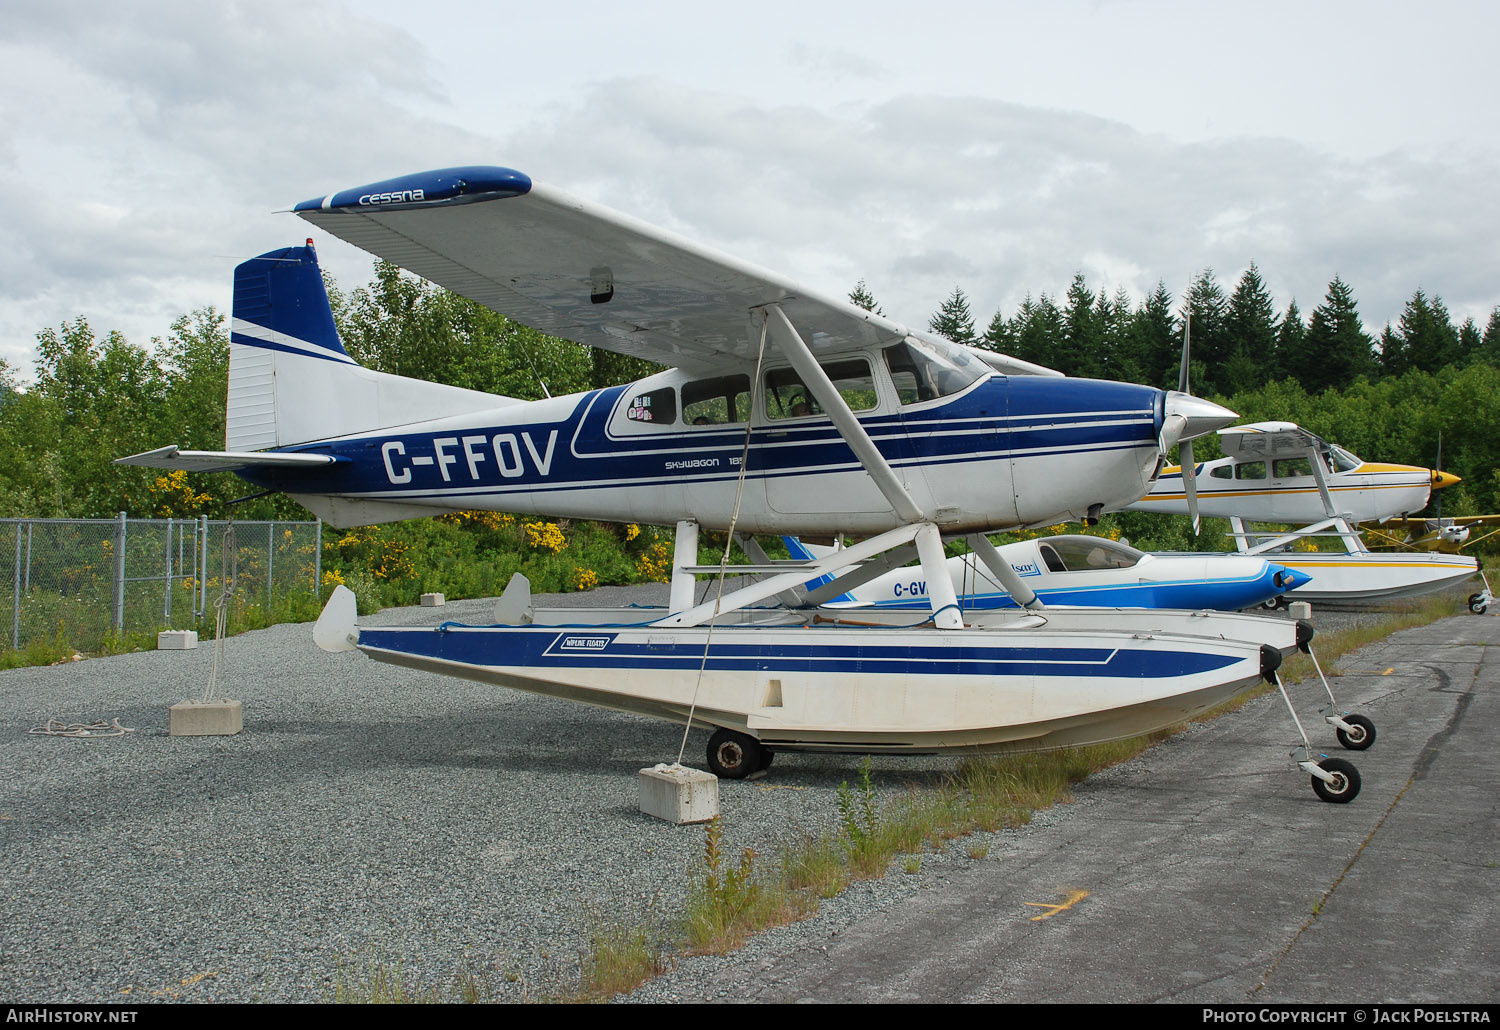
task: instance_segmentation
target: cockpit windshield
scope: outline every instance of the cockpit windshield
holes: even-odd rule
[[[1339,472],[1353,471],[1363,465],[1363,461],[1338,445],[1330,445],[1330,458],[1334,471]]]
[[[994,370],[961,348],[937,341],[920,340],[909,336],[904,342],[884,348],[884,356],[902,405],[914,404],[958,393],[977,380],[989,374]]]
[[[1139,562],[1145,553],[1123,543],[1100,537],[1073,535],[1044,538],[1038,542],[1043,559],[1050,571],[1059,572],[1130,568]]]

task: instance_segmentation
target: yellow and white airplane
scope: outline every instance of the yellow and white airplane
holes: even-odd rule
[[[1195,471],[1198,508],[1202,515],[1274,523],[1312,523],[1338,513],[1352,524],[1383,521],[1425,508],[1433,490],[1459,483],[1459,477],[1432,468],[1365,461],[1292,422],[1264,422],[1218,430],[1223,458],[1200,464]],[[1181,467],[1167,467],[1145,497],[1128,507],[1132,510],[1179,513],[1185,510],[1186,494]]]
[[[1196,490],[1184,479],[1181,467],[1165,468],[1151,492],[1127,509],[1191,515],[1190,495],[1196,494],[1196,509],[1204,515],[1228,518],[1240,553],[1275,556],[1275,562],[1313,577],[1291,598],[1343,603],[1376,601],[1434,591],[1467,579],[1479,571],[1477,559],[1457,554],[1374,552],[1360,535],[1360,523],[1382,523],[1426,508],[1432,492],[1460,482],[1459,477],[1432,468],[1365,461],[1292,422],[1264,422],[1218,430],[1225,457],[1196,465]],[[1294,551],[1310,537],[1340,537],[1343,551]],[[1246,527],[1249,522],[1301,526],[1290,531],[1254,532]],[[1483,612],[1491,599],[1487,588],[1469,599],[1471,611]]]

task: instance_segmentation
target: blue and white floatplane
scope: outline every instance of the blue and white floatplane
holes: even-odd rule
[[[494,625],[395,629],[358,627],[349,593],[337,590],[315,633],[324,648],[360,650],[374,659],[711,727],[709,766],[724,777],[749,775],[778,748],[911,752],[1040,749],[1111,740],[1173,724],[1250,686],[1299,643],[1296,623],[1204,612],[1027,611],[966,615],[950,588],[934,590],[926,612],[849,620],[817,606],[914,547],[928,581],[945,583],[944,539],[1094,517],[1145,495],[1171,448],[1233,421],[1233,413],[1181,391],[1069,378],[1009,356],[957,345],[555,189],[511,169],[478,166],[419,173],[296,204],[295,213],[331,233],[546,333],[674,366],[636,383],[531,402],[378,373],[354,363],[337,336],[311,245],[270,252],[236,269],[225,452],[184,451],[170,445],[123,461],[173,469],[231,469],[265,489],[284,491],[340,528],[468,509],[677,525],[671,600],[665,612],[532,612],[523,583],[508,592]],[[698,528],[735,533],[865,536],[835,558],[765,569],[762,581],[707,604],[694,602]],[[1352,766],[1303,761],[1323,795],[1347,801],[1359,788]],[[1006,562],[986,566],[1014,594],[1027,589]],[[828,586],[805,591],[806,581],[835,573]]]

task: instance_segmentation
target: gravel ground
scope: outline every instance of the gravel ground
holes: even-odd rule
[[[572,990],[590,933],[629,919],[665,926],[680,908],[691,863],[702,853],[703,829],[663,824],[638,812],[637,769],[676,758],[683,732],[667,724],[316,650],[306,624],[252,632],[226,641],[225,695],[245,702],[245,731],[236,737],[168,737],[168,705],[202,694],[213,650],[149,652],[0,674],[0,853],[3,857],[4,915],[0,937],[0,997],[16,1002],[261,1001],[318,1002],[360,986],[375,971],[398,971],[407,988],[455,999],[468,978],[491,1000],[538,1000]],[[856,758],[782,753],[768,781],[720,783],[728,844],[770,857],[802,831],[814,832],[836,821],[836,789],[856,776]],[[807,922],[765,934],[734,957],[692,960],[636,994],[638,1000],[671,1000],[678,978],[808,943],[911,891],[941,889],[947,870],[967,859],[968,844],[922,858],[921,871],[855,886]],[[935,782],[954,765],[952,758],[883,758],[874,763],[881,789]],[[486,622],[491,601],[469,601],[440,609],[395,609],[361,620],[369,624],[423,624],[440,618]],[[79,722],[116,719],[135,731],[120,737],[72,739],[29,734],[48,719]],[[665,592],[613,589],[538,599],[541,604],[664,602]],[[1072,806],[1041,814],[1022,833],[1038,833],[1079,811]],[[684,761],[701,768],[706,733],[691,733]],[[1322,628],[1378,615],[1321,616]],[[1004,834],[984,843],[1003,854]]]

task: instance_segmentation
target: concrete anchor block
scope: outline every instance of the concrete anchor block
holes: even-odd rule
[[[718,778],[710,773],[674,765],[661,764],[654,767],[641,769],[638,777],[641,812],[678,825],[707,822],[719,814]]]
[[[240,700],[222,699],[208,702],[185,700],[169,707],[169,736],[214,735],[234,735],[240,733],[243,727],[243,706]]]
[[[1310,602],[1304,601],[1295,601],[1288,604],[1288,613],[1291,618],[1299,620],[1310,619],[1312,616],[1312,606]]]
[[[167,630],[158,633],[158,649],[166,650],[189,649],[196,649],[198,645],[198,636],[195,630]]]
[[[436,607],[445,606],[446,603],[444,594],[437,592],[422,594],[420,598],[420,605],[424,607]]]

